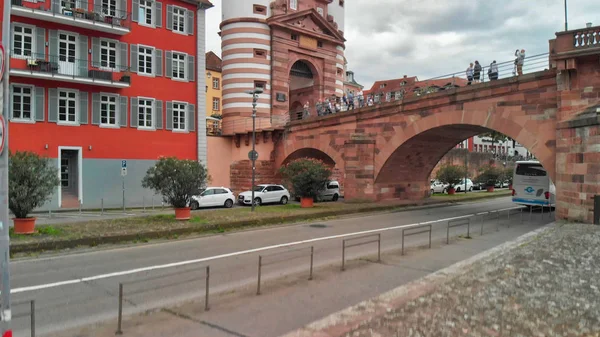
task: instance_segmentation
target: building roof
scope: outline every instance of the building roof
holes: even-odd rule
[[[392,92],[399,91],[406,88],[414,86],[414,85],[418,80],[416,76],[410,77],[405,74],[403,78],[377,81],[372,85],[371,89],[365,91],[365,94],[368,94],[376,92]]]
[[[206,70],[216,71],[217,72],[221,72],[222,70],[222,61],[214,52],[210,51],[206,53]]]
[[[189,3],[195,5],[197,5],[199,9],[208,9],[214,7],[214,5],[208,0],[180,0],[183,2]]]
[[[373,93],[383,93],[400,91],[404,90],[404,92],[413,92],[420,89],[434,87],[440,88],[451,87],[458,87],[467,85],[468,81],[465,79],[456,77],[425,80],[421,81],[420,82],[416,76],[409,77],[405,75],[403,78],[387,80],[376,81],[369,90],[365,91],[365,95]]]

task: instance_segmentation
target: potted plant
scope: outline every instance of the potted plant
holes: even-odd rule
[[[301,198],[301,208],[307,208],[313,207],[314,198],[317,198],[320,192],[325,189],[327,183],[330,179],[332,173],[331,169],[320,160],[303,158],[292,161],[280,168],[280,172],[283,178],[285,185],[289,186],[293,194]]]
[[[477,181],[485,184],[488,192],[493,192],[496,184],[499,180],[499,178],[503,175],[503,171],[499,168],[494,165],[489,165],[482,168],[481,173],[478,177]]]
[[[191,216],[189,204],[192,196],[197,195],[201,192],[201,188],[205,185],[208,179],[207,169],[198,161],[190,160],[181,160],[174,157],[161,157],[153,167],[149,168],[145,176],[142,181],[142,187],[152,189],[157,194],[162,195],[164,202],[175,208],[175,215],[177,220],[189,220]]]
[[[28,217],[30,212],[44,204],[51,196],[60,182],[58,175],[58,169],[52,165],[51,161],[47,158],[43,158],[36,154],[31,152],[17,152],[9,155],[9,209],[14,215],[14,232],[17,234],[29,234],[34,233],[36,217]]]
[[[513,178],[513,174],[514,174],[513,170],[515,170],[512,168],[505,168],[504,173],[504,180],[508,182],[508,189],[511,190],[512,190]]]
[[[455,194],[455,190],[454,186],[460,183],[465,179],[466,175],[466,168],[462,166],[446,164],[441,166],[436,175],[436,179],[443,183],[448,185],[447,190],[448,194],[451,195]]]
[[[129,83],[130,85],[131,81],[131,73],[129,69],[129,67],[127,67],[123,73],[122,77],[120,78],[120,82]]]

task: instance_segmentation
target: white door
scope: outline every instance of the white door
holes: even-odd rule
[[[59,73],[66,75],[76,75],[77,64],[77,55],[76,51],[77,41],[77,35],[60,32],[59,35]]]
[[[268,186],[265,191],[265,202],[270,202],[268,203],[275,202],[277,194],[277,193],[274,186]]]
[[[215,206],[223,206],[227,198],[227,192],[223,189],[216,189],[215,198]]]

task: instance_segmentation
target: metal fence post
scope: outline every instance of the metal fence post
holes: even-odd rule
[[[544,207],[542,204],[541,209],[541,219],[543,222],[544,216]]]
[[[432,239],[432,225],[429,225],[429,249],[431,249]]]
[[[31,333],[31,337],[35,337],[36,333],[35,332],[35,300],[31,300],[30,305],[30,325],[31,325],[30,329]]]
[[[206,272],[205,291],[205,311],[209,311],[210,307],[209,306],[209,293],[210,275],[210,266],[206,266]]]
[[[257,291],[257,295],[260,295],[261,281],[261,276],[262,260],[262,256],[259,255],[258,268],[258,276]]]
[[[151,199],[152,206],[152,210],[154,210],[154,194]]]
[[[312,280],[313,278],[313,269],[314,251],[314,246],[311,246],[310,259],[310,270],[309,279],[307,280]]]
[[[532,220],[532,211],[533,207],[531,206],[529,206],[529,212],[530,210],[529,214],[530,212],[529,218],[530,223]]]
[[[53,210],[49,209],[49,217],[51,220],[52,216],[52,211]]]
[[[378,237],[378,262],[381,262],[381,235],[379,232]]]
[[[497,223],[496,230],[499,231],[500,221],[501,214],[500,211],[495,212],[497,213],[497,220],[496,225]]]
[[[467,224],[467,238],[470,238],[470,219],[466,219],[469,220]]]
[[[447,224],[447,244],[449,244],[449,228],[450,230],[449,221]]]
[[[341,271],[344,271],[345,269],[345,240],[343,240],[342,251],[342,264]]]
[[[523,207],[521,207],[520,210],[520,222],[522,225],[523,221]]]
[[[404,238],[405,240],[404,233],[405,229],[403,229],[402,232],[402,242],[401,255],[404,255]]]
[[[82,209],[82,202],[81,200],[77,200],[79,201],[79,214],[81,217]]]
[[[104,213],[104,200],[105,199],[101,198],[101,215],[105,214]]]
[[[146,211],[145,202],[145,196],[143,196],[142,205],[143,203],[143,213],[147,212]]]
[[[482,214],[481,223],[481,229],[480,234],[482,237],[483,233],[484,227],[485,214],[486,213]]]
[[[117,335],[121,335],[123,334],[122,329],[122,312],[123,292],[123,283],[119,283],[119,290],[118,309],[118,327],[116,332],[114,333]]]

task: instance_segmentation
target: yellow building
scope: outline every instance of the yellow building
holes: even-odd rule
[[[211,135],[217,135],[221,134],[222,93],[222,60],[211,51],[206,54],[206,103],[207,125],[207,133]]]

